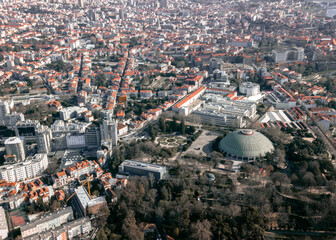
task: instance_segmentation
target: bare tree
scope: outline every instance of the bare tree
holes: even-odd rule
[[[330,180],[329,182],[328,180],[327,187],[327,188],[330,192],[335,193],[336,191],[336,181],[334,180]]]
[[[198,221],[195,223],[191,224],[190,228],[191,238],[191,239],[198,240],[211,240],[212,238],[212,234],[211,229],[210,231],[211,226],[210,222],[207,220],[203,220],[205,221]]]
[[[277,172],[275,172],[271,177],[274,183],[276,184],[280,184],[280,187],[282,184],[286,184],[285,185],[290,183],[290,181],[288,177],[285,173]]]
[[[135,213],[131,210],[130,209],[127,213],[126,217],[122,226],[122,230],[123,236],[127,239],[131,240],[135,239],[142,240],[144,239],[144,232],[140,230],[141,229],[137,226],[136,221],[134,214]]]

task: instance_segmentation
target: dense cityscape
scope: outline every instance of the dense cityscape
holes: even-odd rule
[[[329,0],[227,0],[146,0],[0,0],[0,239],[47,240],[61,239],[134,240],[154,239],[158,240],[295,239],[336,239],[336,2]]]

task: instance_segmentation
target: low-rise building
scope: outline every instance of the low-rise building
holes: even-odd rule
[[[27,223],[21,226],[20,229],[22,238],[25,239],[28,237],[48,231],[54,228],[59,227],[63,224],[73,220],[74,219],[73,215],[73,211],[71,207],[67,207],[63,209],[55,212],[50,213],[32,222]]]
[[[151,164],[143,162],[130,160],[126,160],[120,164],[118,168],[119,172],[119,173],[124,174],[134,175],[143,176],[148,176],[152,174],[155,178],[157,180],[158,180],[162,179],[167,172],[167,168],[166,167],[161,165]]]
[[[82,237],[90,233],[92,229],[90,219],[86,217],[84,217],[64,224],[59,227],[52,229],[52,230],[40,233],[24,238],[24,240],[50,240],[69,239],[73,239],[76,237]]]
[[[76,191],[75,198],[81,210],[83,215],[89,214],[92,215],[100,214],[100,211],[103,207],[107,205],[107,203],[105,199],[105,197],[101,196],[102,197],[91,198],[84,186],[80,186]]]

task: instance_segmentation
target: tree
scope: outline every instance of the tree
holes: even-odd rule
[[[278,217],[278,224],[281,228],[285,228],[288,225],[289,221],[289,217],[287,213],[279,213],[277,219]]]
[[[166,123],[165,119],[161,117],[159,120],[159,125],[160,129],[162,132],[166,132]]]
[[[186,133],[190,135],[194,134],[196,130],[197,129],[193,126],[189,126],[186,130]]]
[[[190,231],[191,235],[190,238],[196,240],[211,240],[213,235],[211,231],[211,225],[209,221],[208,220],[200,221],[198,220],[196,223],[192,223],[190,227]]]
[[[293,173],[290,178],[292,184],[296,184],[300,181],[299,180],[298,176],[294,173]]]
[[[58,60],[54,62],[51,62],[53,63],[47,65],[47,67],[48,67],[55,70],[59,72],[67,72],[71,69],[71,65],[67,63],[66,63],[62,60]]]
[[[97,237],[96,238],[100,240],[108,240],[109,239],[105,232],[105,229],[104,228],[100,228],[97,234]]]
[[[99,74],[98,76],[97,74],[96,81],[97,87],[107,87],[107,83],[106,78],[104,74]]]
[[[275,184],[279,183],[280,185],[280,187],[283,183],[285,184],[289,184],[290,182],[289,178],[288,177],[285,173],[277,172],[275,172],[271,177],[273,181]]]
[[[153,142],[157,136],[158,133],[155,127],[152,125],[150,129],[149,134],[152,140]]]
[[[335,193],[336,191],[336,181],[334,180],[330,180],[329,182],[328,180],[327,187],[327,188],[330,192]]]
[[[301,182],[302,184],[307,187],[311,187],[316,186],[316,181],[315,181],[313,173],[309,172],[308,172],[302,177]]]
[[[180,124],[181,133],[184,134],[185,134],[186,130],[185,122],[183,118]]]
[[[143,240],[144,238],[144,232],[140,230],[141,229],[137,226],[136,221],[133,210],[129,210],[127,213],[126,217],[124,220],[122,227],[122,236],[123,236],[127,239],[132,240],[136,239],[139,240]]]
[[[336,109],[336,101],[335,100],[331,100],[328,104],[328,107],[331,108]]]

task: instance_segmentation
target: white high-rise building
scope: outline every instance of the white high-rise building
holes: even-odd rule
[[[6,215],[3,207],[0,207],[0,238],[2,239],[6,239],[8,236],[8,228],[7,224]]]
[[[5,120],[6,116],[10,114],[10,105],[8,101],[0,101],[0,125],[5,125]]]
[[[21,162],[25,160],[25,155],[24,140],[18,137],[9,137],[5,142],[6,154],[9,155],[15,155],[16,157],[17,162]]]
[[[52,134],[50,128],[46,126],[42,126],[42,124],[40,127],[36,129],[36,135],[38,147],[38,151],[41,153],[49,153],[51,147],[50,144],[52,138]]]
[[[102,141],[106,141],[111,140],[113,146],[117,146],[118,139],[117,122],[119,121],[115,120],[110,121],[108,120],[103,120],[102,124],[101,125],[101,139]]]

